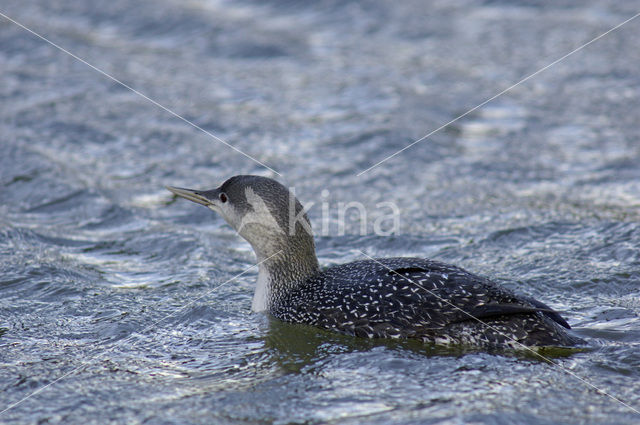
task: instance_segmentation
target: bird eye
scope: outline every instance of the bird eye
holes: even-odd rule
[[[227,195],[224,193],[220,193],[219,196],[219,198],[222,203],[226,203],[227,201]]]

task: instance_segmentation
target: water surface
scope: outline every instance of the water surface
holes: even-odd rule
[[[101,2],[4,0],[0,11],[278,171],[304,203],[316,202],[309,215],[317,230],[323,218],[322,201],[329,205],[329,231],[316,239],[320,263],[327,265],[363,258],[359,249],[373,256],[424,256],[460,265],[560,309],[579,335],[589,340],[592,350],[554,359],[561,368],[524,355],[440,349],[411,343],[360,340],[305,327],[281,324],[249,311],[257,270],[225,283],[255,263],[250,247],[206,208],[173,199],[164,184],[211,189],[233,174],[276,175],[0,17],[0,410],[51,383],[49,387],[1,415],[2,423],[256,424],[260,423],[433,424],[465,423],[510,424],[640,423],[640,416],[562,370],[567,370],[640,410],[640,149],[638,128],[640,105],[640,21],[633,21],[362,176],[360,172],[640,11],[639,1],[463,1],[411,2],[177,1]],[[394,202],[401,211],[400,230],[392,236],[360,235],[358,221],[348,221],[343,235],[336,226],[338,202],[362,202],[373,223],[379,202]]]

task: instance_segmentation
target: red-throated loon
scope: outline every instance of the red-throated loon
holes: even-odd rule
[[[389,258],[358,261],[322,269],[318,265],[310,223],[300,203],[286,187],[271,178],[242,175],[232,177],[215,189],[202,191],[172,187],[166,187],[176,195],[203,205],[220,214],[253,248],[259,262],[259,278],[252,305],[253,311],[265,311],[286,322],[307,324],[361,337],[414,338],[433,343],[484,346],[572,346],[584,341],[566,331],[570,326],[558,313],[539,301],[518,295],[485,278],[470,273],[458,267],[431,260],[418,258]]]

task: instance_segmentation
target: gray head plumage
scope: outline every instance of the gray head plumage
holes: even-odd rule
[[[286,234],[293,237],[303,232],[312,235],[310,222],[301,204],[290,190],[275,180],[264,177],[249,175],[238,175],[230,178],[220,186],[219,191],[227,195],[228,201],[234,206],[238,222],[234,227],[241,234],[246,226],[253,225],[262,226],[258,231],[274,236]]]
[[[310,223],[303,207],[290,190],[271,178],[249,175],[240,175],[229,178],[219,188],[203,191],[171,187],[166,187],[174,194],[205,206],[218,213],[246,240],[251,244],[258,259],[268,269],[271,285],[290,286],[304,279],[318,270],[318,266]]]

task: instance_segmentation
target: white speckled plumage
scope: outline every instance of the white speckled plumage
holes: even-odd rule
[[[459,268],[442,263],[418,258],[387,258],[383,259],[358,261],[330,268],[313,275],[273,305],[271,311],[273,315],[286,322],[304,323],[362,337],[377,338],[417,338],[427,342],[442,344],[460,344],[482,346],[508,345],[516,347],[518,343],[528,346],[573,346],[580,340],[565,331],[550,309],[541,303],[518,296],[486,279],[469,273]],[[478,317],[482,322],[476,320],[470,316]]]

